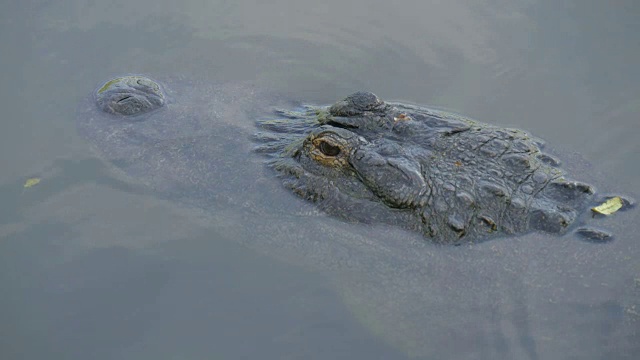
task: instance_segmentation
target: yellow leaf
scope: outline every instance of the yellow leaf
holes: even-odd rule
[[[600,214],[609,215],[614,213],[620,209],[624,205],[622,200],[618,195],[606,201],[600,205],[595,207],[591,208],[592,211]]]
[[[29,188],[38,184],[41,180],[40,178],[30,178],[28,179],[27,179],[23,186],[25,187],[23,188]]]

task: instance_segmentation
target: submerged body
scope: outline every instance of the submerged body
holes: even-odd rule
[[[264,254],[323,273],[357,320],[384,341],[422,358],[441,358],[443,346],[460,346],[459,338],[499,345],[493,353],[499,357],[523,355],[521,344],[534,346],[531,358],[548,357],[578,349],[579,355],[610,351],[600,344],[608,344],[624,351],[637,349],[638,267],[637,244],[630,239],[630,228],[616,227],[622,233],[621,240],[600,248],[576,241],[558,241],[546,233],[534,233],[478,246],[436,247],[417,233],[413,234],[392,226],[360,226],[317,214],[316,206],[339,217],[375,224],[394,224],[412,228],[420,218],[407,216],[405,222],[398,222],[412,208],[391,207],[392,199],[378,200],[372,190],[367,201],[378,205],[373,209],[349,198],[320,198],[333,191],[328,186],[322,195],[313,190],[323,188],[319,185],[346,185],[334,171],[302,153],[303,144],[319,158],[337,155],[325,136],[310,137],[322,128],[367,133],[347,124],[363,117],[335,116],[326,107],[315,107],[297,112],[279,112],[279,120],[260,121],[266,132],[255,138],[261,141],[260,149],[273,155],[269,161],[289,187],[317,202],[303,201],[288,193],[262,158],[251,154],[250,134],[255,130],[255,116],[264,117],[270,107],[294,108],[292,103],[254,93],[251,87],[228,84],[219,85],[172,78],[159,78],[165,101],[163,107],[138,115],[120,115],[102,110],[97,104],[95,92],[80,105],[78,123],[80,134],[92,144],[98,155],[118,173],[127,175],[127,185],[132,181],[157,190],[152,196],[188,204],[187,218],[207,222],[201,243],[235,241]],[[433,133],[433,139],[443,136],[450,120],[467,121],[447,114],[410,106],[392,104],[401,111],[398,121],[419,112],[431,113],[443,128]],[[177,230],[167,236],[175,246],[157,245],[171,256],[185,249],[193,249],[190,232],[180,228],[185,219],[176,219]],[[99,227],[111,224],[124,243],[148,236],[157,224],[145,222],[134,235],[118,222],[96,217]],[[128,196],[145,208],[159,204],[148,196]],[[198,258],[206,262],[219,260],[209,254],[210,247],[197,247]],[[366,186],[354,182],[351,189],[341,190],[346,195],[358,194]],[[356,135],[370,142],[383,141],[383,127],[378,127],[378,138]],[[460,162],[442,163],[443,170],[461,169]],[[627,214],[613,219],[618,224],[634,220]],[[466,176],[482,176],[484,169],[479,167]],[[499,228],[482,236],[488,237],[507,232]],[[596,339],[588,337],[604,328],[608,330]],[[324,301],[323,293],[313,292],[314,298]],[[474,239],[469,233],[456,241]],[[472,122],[486,130],[493,126]],[[447,174],[438,173],[437,179],[447,179]],[[234,274],[217,274],[230,280]],[[486,354],[473,353],[475,357],[492,357]],[[318,174],[311,178],[308,167]],[[456,137],[455,131],[442,141]],[[147,219],[143,216],[134,218],[133,222]],[[577,213],[587,208],[576,206]],[[160,221],[174,222],[161,216]],[[379,149],[379,156],[389,156]],[[517,350],[503,350],[505,345]]]
[[[140,185],[140,191],[154,190],[160,197],[206,209],[216,209],[240,204],[258,212],[265,212],[262,208],[258,209],[256,204],[261,204],[264,193],[258,190],[266,188],[273,182],[273,190],[279,187],[276,181],[260,182],[256,175],[264,171],[263,166],[257,159],[253,163],[248,161],[251,149],[248,138],[255,127],[252,117],[254,112],[264,113],[265,103],[275,103],[269,96],[255,90],[252,83],[210,83],[176,76],[153,79],[140,75],[129,75],[114,78],[98,85],[95,91],[80,104],[78,111],[78,128],[80,135],[89,141],[96,152],[113,169],[113,173],[129,183]]]
[[[274,154],[271,164],[278,172],[286,185],[299,195],[315,202],[326,212],[352,221],[391,224],[418,231],[437,242],[452,243],[537,230],[561,234],[572,225],[592,200],[595,190],[590,185],[567,178],[558,161],[542,151],[542,142],[523,131],[493,126],[448,113],[400,103],[387,104],[371,93],[357,92],[327,108],[310,107],[298,112],[279,111],[280,118],[259,120],[260,126],[270,132],[261,134],[256,138],[264,143],[259,151]],[[596,236],[605,236],[600,231],[592,230]]]

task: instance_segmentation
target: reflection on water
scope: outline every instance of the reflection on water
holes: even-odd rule
[[[474,246],[437,247],[401,230],[344,223],[321,215],[276,186],[277,180],[249,153],[221,153],[269,191],[256,204],[190,208],[162,198],[140,182],[122,177],[75,132],[76,107],[98,83],[115,75],[133,73],[194,79],[202,83],[248,83],[263,92],[317,104],[329,103],[355,90],[370,90],[385,98],[444,107],[486,122],[523,128],[548,141],[575,176],[597,184],[599,192],[637,195],[640,167],[637,137],[640,48],[637,42],[639,8],[634,1],[601,2],[505,1],[407,1],[401,4],[379,1],[176,2],[121,1],[100,3],[69,1],[6,4],[0,16],[2,80],[0,101],[3,111],[0,145],[0,282],[1,353],[1,358],[175,358],[179,357],[348,358],[636,358],[640,350],[640,272],[637,215],[633,209],[598,221],[617,236],[610,244],[598,245],[537,234],[511,239],[501,239]],[[238,117],[236,142],[251,135],[251,121]],[[243,190],[230,183],[220,187],[227,198],[244,199]],[[40,184],[24,190],[22,183],[32,175],[43,178]],[[279,204],[277,211],[269,212],[269,203]]]

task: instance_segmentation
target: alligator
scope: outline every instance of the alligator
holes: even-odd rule
[[[570,180],[557,159],[543,151],[543,142],[523,131],[490,125],[450,113],[409,104],[384,102],[371,92],[357,92],[328,107],[306,106],[292,110],[277,109],[270,117],[259,110],[253,114],[263,131],[253,137],[261,143],[255,149],[269,156],[268,162],[289,189],[305,199],[315,202],[322,211],[349,221],[373,224],[390,224],[417,231],[439,243],[458,243],[539,230],[560,235],[568,231],[596,199],[594,187],[586,183]],[[208,206],[207,199],[225,199],[232,205],[237,192],[268,191],[236,161],[218,161],[220,155],[243,151],[244,141],[237,136],[239,128],[231,126],[258,101],[243,89],[179,82],[173,82],[172,90],[145,76],[127,75],[109,80],[97,89],[89,101],[80,105],[79,132],[96,143],[105,157],[126,173],[161,191]],[[576,231],[587,238],[598,240],[610,239],[609,233],[594,228],[581,228]]]
[[[258,126],[264,130],[254,137],[260,144],[256,150],[269,156],[269,164],[278,174],[287,188],[303,198],[314,202],[325,212],[350,221],[374,224],[390,224],[417,231],[438,243],[457,243],[536,231],[558,234],[565,233],[594,200],[595,188],[589,184],[569,179],[556,158],[543,151],[543,141],[521,130],[500,127],[476,121],[451,113],[403,103],[387,103],[370,92],[356,92],[328,107],[303,106],[296,110],[277,109],[273,115],[259,119]],[[596,229],[582,228],[577,232],[591,239],[609,239],[610,234]]]

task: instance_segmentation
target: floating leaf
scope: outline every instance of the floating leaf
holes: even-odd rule
[[[30,178],[26,180],[23,186],[25,188],[29,188],[38,184],[41,180],[40,178]]]
[[[592,208],[592,211],[600,214],[609,215],[614,213],[623,207],[623,201],[618,195],[606,201],[600,205]]]

